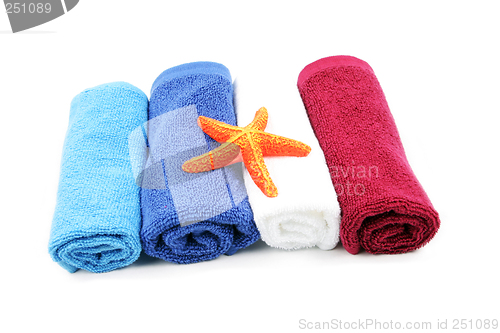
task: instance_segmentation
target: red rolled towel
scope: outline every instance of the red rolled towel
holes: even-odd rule
[[[440,224],[439,218],[428,197],[413,172],[407,160],[398,132],[381,87],[372,69],[365,61],[349,56],[336,56],[321,59],[306,66],[299,75],[298,87],[311,123],[325,156],[337,194],[342,213],[340,234],[342,243],[349,253],[356,254],[363,248],[370,253],[396,254],[411,251],[424,246],[436,233]]]

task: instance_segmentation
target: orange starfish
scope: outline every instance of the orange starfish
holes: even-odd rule
[[[264,132],[267,125],[268,115],[267,109],[263,107],[256,112],[254,120],[248,125],[244,127],[233,126],[204,116],[198,117],[198,124],[204,132],[218,142],[225,142],[221,146],[209,152],[186,161],[182,167],[184,171],[192,173],[213,170],[234,163],[241,157],[252,179],[265,195],[269,197],[276,197],[278,193],[277,189],[270,176],[264,161],[263,156],[292,156],[303,157],[308,155],[311,149],[308,145],[295,140]]]

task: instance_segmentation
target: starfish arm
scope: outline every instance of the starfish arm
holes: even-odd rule
[[[264,161],[262,152],[250,138],[245,139],[241,138],[239,143],[242,153],[243,162],[252,179],[259,189],[268,197],[276,197],[278,193],[277,189],[270,176]]]
[[[254,134],[260,142],[264,156],[290,156],[303,157],[308,155],[311,151],[311,147],[299,141],[276,135],[268,133],[262,132]]]
[[[250,129],[254,129],[263,131],[266,128],[268,120],[268,112],[266,108],[265,107],[261,107],[256,113],[254,118],[252,122],[244,128]]]
[[[205,133],[215,140],[219,142],[225,142],[229,140],[229,139],[242,131],[242,129],[219,121],[217,120],[202,116],[198,116],[198,124],[203,131]]]
[[[224,143],[218,147],[213,150],[199,156],[192,158],[184,163],[181,168],[186,172],[191,173],[197,173],[202,172],[209,171],[221,168],[231,164],[235,161],[240,154],[240,150],[239,146],[233,143]]]

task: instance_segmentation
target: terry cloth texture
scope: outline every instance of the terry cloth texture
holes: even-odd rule
[[[240,165],[233,165],[220,169],[194,174],[182,171],[182,164],[191,158],[207,152],[220,145],[201,131],[197,123],[198,116],[202,115],[236,126],[236,119],[232,102],[233,96],[233,88],[230,74],[227,68],[220,64],[209,62],[197,62],[182,65],[166,70],[154,82],[151,94],[147,135],[149,147],[149,156],[146,166],[145,184],[141,190],[143,225],[140,233],[145,253],[172,262],[186,264],[213,259],[223,254],[232,254],[258,240],[260,236],[255,224],[245,188]]]
[[[63,149],[61,172],[55,212],[49,242],[49,252],[53,260],[70,272],[74,272],[79,268],[98,273],[105,272],[129,265],[137,259],[141,251],[139,232],[141,224],[139,188],[135,182],[130,163],[128,149],[128,137],[132,130],[146,121],[148,101],[146,95],[136,87],[124,82],[116,82],[102,85],[86,90],[75,97],[72,101],[68,129]]]
[[[271,177],[278,189],[278,196],[273,198],[267,196],[256,186],[247,170],[243,170],[245,183],[257,226],[264,241],[270,246],[289,250],[317,246],[325,251],[336,247],[339,236],[340,210],[324,156],[312,129],[295,84],[296,74],[292,71],[273,68],[261,73],[243,71],[238,73],[235,83],[235,107],[239,126],[243,126],[251,122],[256,111],[261,107],[266,107],[269,114],[268,124],[265,131],[303,142],[311,147],[311,151],[307,157],[279,156],[265,157],[265,162]]]
[[[370,253],[396,254],[411,251],[424,246],[436,233],[440,224],[439,218],[428,197],[413,172],[407,160],[398,132],[381,87],[371,67],[365,62],[357,58],[346,56],[336,56],[321,59],[305,67],[298,77],[298,87],[315,133],[324,152],[337,193],[342,213],[341,229],[340,234],[343,245],[350,253],[355,254],[363,248]]]

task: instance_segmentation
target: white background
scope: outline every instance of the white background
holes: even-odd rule
[[[500,319],[498,253],[500,238],[499,197],[500,25],[498,1],[314,1],[269,1],[223,2],[83,0],[67,14],[51,22],[19,34],[12,34],[6,13],[0,14],[1,209],[0,331],[5,332],[234,332],[300,332],[299,320],[318,321],[371,319],[405,322],[431,321],[434,329],[438,320],[447,320],[450,332],[453,319]],[[350,255],[340,246],[330,252],[313,249],[288,252],[270,248],[260,241],[235,255],[193,265],[178,265],[144,257],[129,267],[101,275],[81,271],[71,275],[49,259],[47,247],[57,188],[62,147],[68,121],[70,99],[86,88],[120,79],[134,84],[148,94],[154,79],[166,68],[190,61],[207,60],[224,63],[231,70],[245,65],[266,80],[265,70],[280,65],[298,73],[305,65],[320,58],[340,54],[353,55],[370,63],[384,90],[401,135],[410,163],[441,217],[443,225],[435,238],[423,249],[403,255]]]

